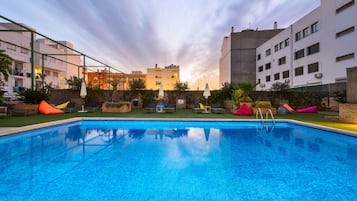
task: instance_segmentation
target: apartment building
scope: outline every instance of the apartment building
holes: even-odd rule
[[[130,88],[129,83],[135,79],[140,79],[144,81],[145,83],[146,77],[147,76],[140,71],[134,71],[133,70],[131,74],[117,73],[110,73],[109,70],[105,69],[103,70],[98,70],[95,72],[87,72],[87,81],[88,85],[102,89],[106,89],[108,90],[114,88],[110,85],[109,81],[112,80],[118,80],[119,82],[117,86],[117,90],[129,90]]]
[[[221,56],[219,62],[219,83],[222,84],[226,82],[230,83],[233,82],[255,82],[256,78],[256,48],[283,30],[281,29],[277,29],[277,24],[274,24],[274,29],[268,30],[257,30],[247,29],[240,32],[234,32],[234,27],[232,27],[232,30],[229,36],[225,36],[221,48]]]
[[[346,68],[357,67],[357,61],[356,57],[357,51],[357,34],[355,30],[357,25],[357,7],[354,0],[321,0],[320,6],[291,25],[289,27],[257,47],[256,52],[257,57],[256,62],[256,82],[259,83],[256,90],[270,90],[272,85],[277,82],[286,83],[292,88],[327,85],[338,83],[345,83],[347,78]]]
[[[80,63],[80,55],[73,55],[73,51],[63,46],[48,39],[37,39],[35,43],[35,50],[43,54],[35,54],[35,70],[36,86],[41,86],[42,81],[46,82],[47,84],[51,83],[52,87],[62,89],[67,88],[66,79],[68,79],[72,76],[78,76],[78,70]],[[72,48],[73,46],[72,44],[66,41],[60,41],[61,44],[66,45]]]
[[[31,55],[29,50],[30,48],[31,35],[30,32],[25,32],[25,29],[21,28],[10,23],[0,23],[0,30],[24,30],[24,32],[0,32],[0,49],[5,50],[7,55],[8,55],[13,59],[12,70],[12,75],[9,76],[8,82],[5,83],[5,86],[2,86],[2,90],[10,93],[17,92],[25,88],[29,88],[31,85],[31,66],[30,61]]]
[[[158,67],[156,63],[155,68],[147,68],[146,83],[146,88],[148,89],[155,90],[159,89],[160,83],[164,84],[163,85],[164,90],[174,90],[175,86],[176,83],[180,81],[180,69],[179,65],[174,65],[172,64],[163,68]]]
[[[78,76],[78,67],[80,64],[80,55],[76,55],[72,50],[47,39],[36,39],[36,34],[34,34],[34,61],[35,67],[34,69],[35,87],[38,87],[45,83],[52,84],[52,87],[62,89],[67,88],[66,80],[71,76]],[[28,30],[11,23],[0,23],[0,30],[11,30],[9,31],[0,31],[0,49],[5,50],[8,55],[14,60],[12,67],[13,72],[8,81],[2,89],[10,94],[10,95],[15,92],[19,92],[27,88],[31,88],[32,82],[31,51],[31,34]],[[66,41],[58,41],[59,43],[71,48],[73,48],[72,44]],[[22,24],[24,26],[35,31],[34,29]]]

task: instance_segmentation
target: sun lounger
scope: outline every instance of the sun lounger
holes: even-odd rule
[[[143,108],[143,111],[147,113],[152,113],[156,112],[156,105],[154,104],[149,104],[147,107]]]
[[[163,107],[164,112],[171,113],[171,112],[175,112],[176,110],[175,104],[167,104],[169,105],[165,105],[164,109]]]
[[[218,104],[213,104],[211,110],[213,111],[211,112],[217,114],[221,114],[225,113],[225,109],[223,108]]]

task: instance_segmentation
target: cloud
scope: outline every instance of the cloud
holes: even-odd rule
[[[23,18],[17,16],[18,20],[35,28],[44,34],[52,37],[57,40],[66,40],[74,44],[74,48],[124,72],[129,73],[133,70],[140,70],[146,73],[146,68],[151,67],[157,64],[161,67],[172,64],[181,65],[181,75],[182,81],[189,81],[195,89],[198,83],[202,89],[205,82],[215,80],[210,88],[218,88],[218,62],[220,57],[223,38],[230,33],[232,25],[238,31],[248,28],[257,28],[261,29],[272,28],[274,21],[278,21],[281,25],[287,26],[299,17],[307,13],[303,10],[317,7],[319,0],[301,0],[297,1],[283,0],[252,0],[248,1],[238,0],[213,0],[208,2],[204,0],[161,1],[157,0],[125,0],[119,1],[105,0],[99,1],[95,0],[83,1],[58,1],[34,0],[34,2],[23,1],[23,6],[10,1],[1,6],[5,9],[15,11]],[[7,11],[9,19],[15,16],[12,12]]]

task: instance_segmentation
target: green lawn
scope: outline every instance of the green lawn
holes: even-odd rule
[[[100,112],[86,113],[77,113],[79,112],[68,113],[61,115],[43,115],[39,114],[26,116],[13,116],[0,119],[0,127],[17,127],[52,121],[66,119],[76,117],[116,117],[147,118],[204,118],[217,119],[221,118],[232,119],[255,119],[255,116],[235,116],[230,113],[226,112],[225,114],[208,114],[194,113],[190,110],[178,110],[173,113],[145,113],[140,109],[135,109],[131,112],[127,113],[104,113]],[[305,122],[336,128],[357,132],[357,124],[351,124],[338,122],[337,120],[333,120],[325,118],[327,116],[338,116],[338,113],[334,112],[320,112],[317,114],[299,113],[283,115],[278,115],[274,118],[279,119],[292,119]]]

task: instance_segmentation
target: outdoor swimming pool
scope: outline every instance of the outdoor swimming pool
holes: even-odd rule
[[[52,127],[40,129],[0,138],[0,200],[166,200],[198,200],[333,200],[354,200],[357,196],[357,138],[287,122],[277,122],[274,128],[270,122],[262,126],[261,122],[189,121],[105,121],[83,120]]]

